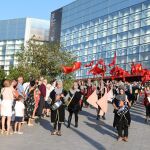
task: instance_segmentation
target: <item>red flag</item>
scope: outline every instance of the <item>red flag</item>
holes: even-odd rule
[[[96,93],[96,90],[88,97],[87,101],[88,103],[96,108],[98,108],[98,106],[96,102],[98,101],[98,97]]]
[[[104,66],[105,64],[104,60],[103,59],[99,59],[97,63]]]
[[[148,81],[150,81],[150,75],[144,75],[146,76],[142,77],[142,82],[144,83]]]
[[[89,67],[93,66],[94,62],[95,61],[92,61],[88,64],[84,65],[84,67]]]
[[[131,74],[135,74],[135,66],[134,62],[132,62],[131,67]]]
[[[73,66],[62,66],[63,72],[66,74],[68,74],[77,70],[80,69],[81,65],[81,62],[74,62]]]
[[[104,77],[106,70],[107,69],[105,63],[103,59],[99,59],[97,63],[98,64],[102,65],[102,69],[103,71],[102,76]]]
[[[142,73],[143,67],[142,69],[142,64],[136,64],[132,63],[131,66],[131,74],[135,75],[140,74]]]
[[[117,56],[116,57],[116,53],[115,51],[114,57],[112,61],[109,65],[109,67],[111,67],[115,65],[116,64],[116,60]]]
[[[81,62],[75,62],[73,66],[73,70],[71,71],[75,71],[81,68]]]
[[[114,80],[115,78],[115,76],[111,76],[111,79]]]
[[[150,70],[144,69],[143,68],[143,72],[142,75],[143,73],[142,82],[144,83],[148,81],[150,81]]]
[[[104,70],[98,67],[98,64],[97,64],[88,72],[91,73],[94,75],[103,74],[104,72]]]
[[[73,67],[63,66],[62,65],[63,72],[66,74],[68,74],[72,72]]]
[[[119,68],[120,67],[116,66],[114,67],[110,70],[110,74],[114,76],[118,76]]]
[[[142,69],[142,71],[141,75],[143,76],[147,74],[148,74],[149,70],[147,69]]]

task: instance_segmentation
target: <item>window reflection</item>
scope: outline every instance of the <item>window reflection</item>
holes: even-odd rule
[[[107,64],[112,60],[113,55],[115,50],[117,53],[117,63],[121,64],[121,66],[128,69],[128,63],[139,61],[146,61],[142,64],[146,65],[149,59],[150,45],[150,1],[146,1],[146,2],[112,13],[105,16],[98,17],[93,20],[89,20],[89,16],[83,16],[82,20],[87,20],[81,24],[79,25],[74,25],[71,27],[70,34],[73,34],[73,36],[67,36],[67,30],[62,31],[63,41],[67,41],[70,39],[71,42],[67,42],[68,46],[71,46],[68,44],[77,44],[82,46],[78,46],[79,50],[82,49],[83,53],[80,54],[82,60],[87,61],[96,60],[100,58],[104,58]],[[98,12],[92,12],[90,17],[98,15]],[[85,69],[82,73],[86,76]],[[95,6],[96,9],[100,8],[100,6]],[[89,9],[84,12],[89,12]],[[77,32],[77,35],[72,33]],[[83,54],[87,57],[82,57]],[[81,20],[80,19],[75,20]],[[79,75],[82,76],[82,74]]]

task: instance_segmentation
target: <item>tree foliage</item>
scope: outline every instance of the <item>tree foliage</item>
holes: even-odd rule
[[[62,65],[72,65],[75,60],[75,57],[70,53],[61,49],[63,49],[63,46],[56,42],[50,43],[40,43],[34,40],[34,39],[30,39],[25,46],[22,46],[21,51],[22,52],[17,53],[16,56],[18,60],[19,64],[19,66],[22,66],[22,68],[34,68],[39,71],[40,75],[42,76],[46,76],[49,78],[53,79],[59,76],[62,76]],[[69,74],[63,79],[65,80],[67,76],[67,78],[71,79],[73,76]],[[15,75],[15,70],[14,73]],[[21,71],[23,71],[22,69]]]
[[[0,68],[0,89],[2,86],[3,81],[6,77],[6,74],[3,69]]]
[[[0,68],[0,81],[4,80],[6,76],[6,74],[3,69]]]
[[[13,67],[11,68],[8,76],[7,75],[7,79],[12,80],[16,79],[20,76],[23,76],[24,80],[25,81],[29,81],[30,77],[35,78],[33,79],[38,79],[40,76],[40,71],[38,69],[31,66],[24,66],[20,65],[16,67]]]

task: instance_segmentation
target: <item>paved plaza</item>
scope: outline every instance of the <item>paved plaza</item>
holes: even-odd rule
[[[145,108],[141,103],[137,103],[131,110],[132,120],[131,126],[129,129],[129,140],[127,143],[122,141],[117,143],[116,137],[117,139],[117,134],[116,130],[112,127],[113,121],[113,108],[111,104],[109,104],[109,110],[106,116],[106,121],[102,121],[104,120],[96,121],[95,110],[90,108],[84,108],[79,117],[79,128],[74,128],[74,117],[72,121],[72,125],[70,129],[66,128],[66,122],[62,127],[62,137],[55,136],[51,136],[50,131],[52,127],[50,123],[49,118],[44,118],[38,121],[38,120],[34,123],[34,127],[29,127],[25,124],[23,128],[24,134],[20,135],[0,136],[0,150],[106,150],[146,150],[150,150],[150,124],[145,124],[144,115],[145,117]],[[66,119],[68,115],[66,111]]]

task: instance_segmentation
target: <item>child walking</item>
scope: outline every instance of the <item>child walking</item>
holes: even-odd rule
[[[20,95],[19,95],[15,105],[15,120],[14,133],[21,134],[23,134],[23,132],[21,132],[21,127],[24,115],[25,104],[24,106],[23,101],[23,97]]]

